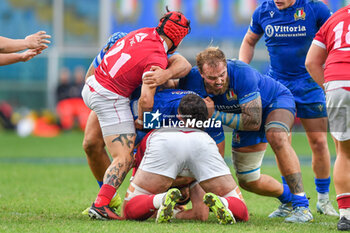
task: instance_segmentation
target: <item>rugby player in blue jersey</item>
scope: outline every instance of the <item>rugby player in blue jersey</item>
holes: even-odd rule
[[[329,200],[330,170],[330,156],[327,141],[327,117],[325,99],[322,89],[312,80],[305,67],[305,58],[312,41],[316,33],[327,19],[330,17],[331,13],[327,6],[320,1],[306,0],[266,0],[258,7],[253,14],[250,26],[242,42],[239,54],[239,59],[244,62],[249,64],[253,58],[255,45],[263,35],[270,58],[270,66],[268,75],[286,86],[292,93],[294,97],[296,105],[297,115],[300,119],[305,130],[312,152],[312,166],[315,176],[315,183],[318,196],[317,211],[323,214],[334,216],[338,216],[338,214],[334,209]],[[269,217],[287,216],[291,210],[286,204],[282,204],[279,209],[272,213]]]
[[[179,88],[193,91],[207,98],[208,110],[214,119],[220,120],[226,125],[234,129],[232,139],[232,157],[238,180],[241,187],[254,193],[266,196],[276,197],[283,203],[292,203],[294,209],[289,217],[285,218],[285,222],[306,222],[311,221],[313,217],[308,207],[309,203],[304,191],[298,157],[288,141],[288,136],[294,121],[295,105],[292,95],[288,89],[278,82],[260,73],[243,62],[236,60],[226,60],[224,53],[220,49],[211,47],[198,54],[196,58],[197,64],[185,78],[180,79]],[[278,166],[288,185],[283,185],[269,175],[260,174],[260,168],[267,145],[268,141],[276,155]]]

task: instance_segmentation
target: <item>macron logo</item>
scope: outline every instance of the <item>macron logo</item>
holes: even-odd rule
[[[144,33],[139,33],[135,35],[136,40],[137,42],[141,42],[142,40],[148,36],[148,34]]]

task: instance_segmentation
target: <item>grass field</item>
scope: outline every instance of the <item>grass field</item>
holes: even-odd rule
[[[55,138],[38,138],[34,137],[22,138],[17,137],[14,133],[0,132],[0,232],[267,232],[331,232],[336,230],[337,218],[322,216],[316,213],[316,203],[317,199],[311,166],[311,153],[304,134],[298,133],[293,136],[293,145],[301,159],[305,190],[310,198],[310,206],[314,216],[314,222],[303,224],[289,224],[283,223],[283,219],[268,219],[267,215],[279,205],[277,199],[264,197],[242,191],[251,216],[250,222],[226,226],[217,225],[215,218],[212,214],[207,222],[183,221],[175,220],[170,224],[155,224],[153,219],[144,222],[128,221],[112,221],[104,222],[91,220],[87,217],[81,215],[81,211],[91,204],[98,191],[98,186],[89,169],[81,145],[83,134],[79,132],[74,132],[63,134]],[[279,172],[273,160],[273,154],[269,148],[261,171],[280,180]],[[124,196],[128,183],[128,177],[120,189],[120,194]],[[336,207],[334,187],[332,182],[330,195]],[[230,143],[226,143],[226,157],[229,162]],[[334,144],[329,140],[330,150],[334,158]]]

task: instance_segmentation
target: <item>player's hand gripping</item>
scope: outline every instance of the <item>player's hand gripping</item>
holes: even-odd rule
[[[171,72],[170,74],[169,70],[165,70],[157,66],[152,66],[150,70],[151,72],[147,73],[143,78],[143,83],[148,85],[152,88],[154,88],[161,85],[165,83],[171,78]]]
[[[208,117],[211,117],[213,114],[215,110],[215,107],[214,102],[209,96],[203,99],[207,107],[208,111]]]

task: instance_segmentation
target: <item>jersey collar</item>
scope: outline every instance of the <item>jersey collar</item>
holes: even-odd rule
[[[281,10],[278,9],[275,4],[273,0],[272,1],[272,3],[274,7],[275,8],[279,11],[281,12],[286,11],[295,10],[299,4],[299,1],[301,0],[296,0],[294,4],[291,6],[285,9]]]

